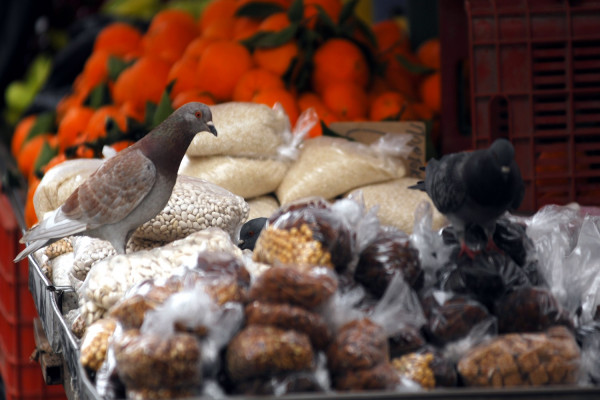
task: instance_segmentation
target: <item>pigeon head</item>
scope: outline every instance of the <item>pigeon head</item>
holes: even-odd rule
[[[177,109],[174,114],[181,117],[181,119],[184,123],[189,124],[190,131],[197,133],[208,131],[217,137],[217,131],[212,120],[212,114],[210,108],[205,104],[197,102],[190,102]]]
[[[488,152],[492,155],[491,159],[495,164],[496,167],[499,168],[503,176],[508,177],[511,171],[511,165],[514,161],[515,154],[513,145],[506,139],[501,138],[494,141],[490,147]]]

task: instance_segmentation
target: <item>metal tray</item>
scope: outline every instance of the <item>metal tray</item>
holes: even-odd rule
[[[54,352],[62,356],[64,360],[65,391],[71,400],[101,400],[98,392],[79,361],[79,339],[73,335],[65,318],[69,304],[74,304],[71,300],[76,294],[72,287],[54,286],[43,273],[39,264],[33,256],[29,256],[29,287],[46,336]],[[527,400],[538,399],[575,400],[600,400],[600,387],[555,386],[553,387],[526,387],[503,389],[442,388],[429,391],[407,392],[372,391],[348,393],[339,392],[291,394],[283,397],[287,400],[312,400],[319,399],[338,400],[381,399],[424,400],[448,399],[455,400],[463,399],[478,400]],[[15,171],[10,154],[0,144],[0,170],[2,174],[3,190],[7,193],[15,215],[21,227],[25,226],[23,217],[24,181]],[[273,400],[274,396],[243,396],[244,399]],[[242,396],[232,396],[231,399],[240,399]]]

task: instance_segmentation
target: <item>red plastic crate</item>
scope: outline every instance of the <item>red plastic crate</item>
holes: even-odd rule
[[[36,348],[34,337],[33,321],[37,314],[33,300],[28,288],[28,260],[23,261],[17,264],[13,263],[13,259],[23,247],[18,241],[21,235],[18,224],[12,210],[10,203],[4,194],[0,194],[0,374],[4,382],[6,400],[45,399],[62,399],[66,398],[63,387],[59,385],[50,386],[45,384],[40,365],[29,358]]]
[[[521,211],[532,212],[547,204],[563,204],[575,201],[585,205],[600,205],[600,0],[467,0],[465,4],[468,22],[471,79],[472,143],[474,148],[487,147],[496,137],[506,137],[515,145],[517,160],[521,168],[526,186],[526,192]]]

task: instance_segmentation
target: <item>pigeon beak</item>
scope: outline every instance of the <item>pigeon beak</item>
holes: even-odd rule
[[[210,121],[206,123],[207,126],[209,131],[216,137],[218,136],[217,131],[212,121]]]
[[[510,167],[508,166],[501,166],[501,172],[504,174],[508,174],[510,171]]]

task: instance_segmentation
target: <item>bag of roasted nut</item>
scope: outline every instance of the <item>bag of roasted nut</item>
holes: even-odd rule
[[[528,385],[536,386],[545,385],[573,384],[577,382],[580,369],[580,350],[572,334],[567,328],[559,326],[550,328],[546,332],[536,333],[505,334],[471,349],[458,363],[458,370],[465,384],[469,386],[482,386],[505,387]]]

